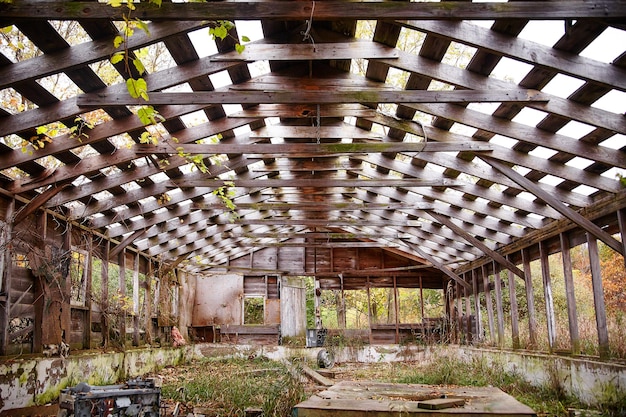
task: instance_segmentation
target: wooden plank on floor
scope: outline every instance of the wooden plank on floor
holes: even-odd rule
[[[323,416],[350,417],[367,413],[378,417],[391,416],[446,416],[459,415],[477,417],[498,417],[502,416],[535,417],[536,413],[531,409],[495,387],[454,387],[413,384],[394,384],[386,383],[342,381],[302,402],[294,407],[294,417],[319,417]],[[439,399],[444,394],[448,400],[463,401],[463,406],[440,409],[424,409],[419,407],[419,403]]]
[[[317,383],[323,386],[329,387],[334,385],[334,381],[330,380],[330,379],[324,376],[323,376],[306,365],[302,365],[301,368],[304,374],[308,377],[315,381]]]

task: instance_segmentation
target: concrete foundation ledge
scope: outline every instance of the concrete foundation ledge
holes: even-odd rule
[[[250,358],[261,356],[280,361],[316,360],[320,348],[293,348],[281,346],[231,345],[217,344],[196,344],[175,348],[152,348],[134,349],[123,352],[89,352],[73,354],[66,358],[28,357],[9,359],[0,362],[0,411],[40,405],[55,401],[62,389],[84,381],[91,385],[105,385],[117,383],[153,372],[168,366],[175,366],[194,359],[228,357],[245,357]],[[509,351],[461,346],[438,346],[428,347],[409,345],[367,345],[359,347],[332,347],[336,362],[359,362],[363,363],[407,361],[425,363],[433,359],[446,355],[465,361],[481,360],[502,365],[506,370],[514,371],[536,385],[560,381],[565,392],[575,396],[589,405],[595,405],[606,399],[607,395],[626,391],[626,364],[603,362],[587,358],[567,357],[522,351]]]

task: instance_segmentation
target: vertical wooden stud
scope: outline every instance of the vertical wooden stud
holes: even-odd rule
[[[516,279],[515,275],[512,271],[508,270],[508,283],[510,303],[511,326],[512,338],[512,346],[515,350],[520,348],[519,325],[519,315],[517,299],[516,292]]]
[[[475,336],[477,341],[482,341],[482,314],[479,295],[477,272],[475,268],[472,272],[472,290],[474,302],[475,312]]]
[[[621,241],[624,251],[625,255],[626,254],[626,208],[623,208],[617,211],[618,223],[619,228],[621,237]],[[623,257],[625,268],[626,266],[626,256],[624,256],[624,259]]]
[[[399,337],[399,306],[398,297],[397,278],[395,274],[393,277],[393,285],[394,299],[395,321],[395,342],[396,344],[400,342]]]
[[[465,308],[466,318],[467,321],[465,331],[467,334],[466,340],[468,344],[472,343],[474,339],[474,334],[475,330],[472,326],[471,317],[472,319],[472,311],[470,295],[470,290],[466,287],[464,287]],[[473,318],[476,320],[476,317]]]
[[[121,298],[124,300],[126,295],[126,251],[124,248],[118,255],[119,277],[119,283],[118,290]],[[120,316],[118,319],[120,320],[119,327],[120,337],[122,346],[126,346],[126,314],[123,312],[119,312]]]
[[[87,238],[87,262],[85,274],[85,298],[84,325],[83,344],[86,349],[91,349],[91,333],[92,319],[91,315],[92,309],[92,286],[93,264],[93,236],[89,235]]]
[[[571,257],[569,239],[565,233],[560,233],[560,239],[565,287],[567,305],[570,340],[572,353],[575,354],[580,354],[580,342],[577,318],[577,309],[575,296]]]
[[[109,317],[110,313],[109,296],[108,288],[109,284],[109,265],[110,241],[106,239],[104,246],[101,267],[101,305],[102,313],[101,320],[102,342],[103,347],[108,347],[110,342],[110,321]]]
[[[494,276],[494,280],[496,304],[497,326],[497,331],[498,347],[502,349],[504,346],[504,314],[503,305],[502,290],[501,275],[498,264],[495,261],[493,264]]]
[[[370,286],[370,280],[369,276],[367,276],[366,287],[367,296],[368,316],[368,326],[369,344],[372,345],[373,343],[372,327],[371,308]]]
[[[483,287],[484,291],[486,308],[488,317],[488,323],[490,335],[490,340],[491,344],[495,344],[495,335],[496,333],[495,328],[493,307],[493,303],[491,295],[490,285],[490,281],[486,265],[483,265],[481,268],[483,279]]]
[[[525,279],[525,286],[527,302],[527,312],[529,320],[529,335],[528,348],[536,348],[537,344],[537,327],[536,312],[534,304],[534,298],[532,278],[530,263],[530,256],[527,248],[522,250],[522,257]]]
[[[551,280],[550,273],[548,247],[545,241],[539,242],[541,268],[542,274],[543,285],[547,324],[548,338],[550,352],[554,349],[556,341],[556,326]]]
[[[133,292],[132,296],[133,302],[133,333],[132,342],[133,346],[139,346],[139,302],[140,298],[139,283],[139,254],[135,253],[134,255],[133,270]]]
[[[11,199],[7,205],[5,222],[1,231],[0,229],[0,291],[0,302],[0,355],[7,355],[8,351],[8,346],[9,340],[8,329],[10,317],[10,300],[12,256],[10,241],[11,242],[13,224],[13,220],[15,209],[15,200]]]
[[[594,303],[599,346],[600,357],[604,358],[609,356],[609,339],[603,288],[601,275],[601,271],[598,247],[596,238],[592,235],[587,233],[588,248],[590,261],[590,265],[592,277],[592,286],[594,298]]]

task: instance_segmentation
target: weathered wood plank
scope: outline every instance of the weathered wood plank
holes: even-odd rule
[[[59,51],[55,53],[42,55],[6,66],[0,67],[0,90],[21,82],[30,81],[61,72],[74,70],[98,61],[109,58],[115,51],[112,39],[108,38],[79,44]],[[178,22],[173,24],[153,23],[149,25],[150,34],[140,31],[128,39],[128,48],[132,49],[144,47],[156,42],[161,38],[181,33],[185,33],[203,28],[210,24],[207,22]]]
[[[420,4],[400,2],[325,1],[315,5],[314,19],[321,20],[369,19],[373,16],[384,20],[407,19],[420,19],[429,20],[438,19],[459,20],[530,19],[553,20],[592,18],[611,19],[617,20],[626,17],[626,6],[619,2],[609,1],[588,2],[584,1],[553,2],[547,1],[538,2],[526,1],[501,4],[483,3],[475,4],[459,1]],[[312,8],[309,3],[270,1],[225,1],[208,4],[193,4],[164,3],[159,8],[151,4],[137,4],[134,15],[145,20],[254,20],[258,19],[281,20],[305,20],[311,17]],[[33,3],[3,3],[0,8],[1,16],[10,21],[24,19],[63,20],[89,20],[96,19],[123,20],[124,8],[113,8],[106,4],[87,2],[66,2],[40,1]]]
[[[364,188],[373,187],[388,187],[392,186],[409,188],[414,187],[449,186],[462,186],[464,182],[445,178],[432,180],[428,179],[407,178],[389,179],[353,179],[348,177],[346,178],[309,178],[287,179],[270,179],[260,178],[247,180],[243,179],[223,180],[219,179],[193,180],[189,180],[185,179],[174,181],[177,187],[183,188],[190,187],[206,187],[215,188],[223,186],[246,187],[254,188],[277,187],[294,187],[298,188],[305,187],[325,188],[330,187],[360,187]]]
[[[325,43],[275,44],[248,44],[242,53],[235,51],[214,56],[211,60],[218,61],[251,61],[268,60],[277,61],[284,60],[288,61],[299,60],[323,60],[346,59],[367,59],[398,58],[398,51],[394,48],[371,42],[351,42],[347,43]]]
[[[316,118],[318,114],[318,108],[316,105],[304,104],[299,105],[285,104],[258,104],[260,105],[248,108],[240,112],[229,114],[229,117],[234,118],[245,117],[243,118],[266,117],[301,118],[308,118],[306,119]],[[319,118],[329,118],[353,116],[356,117],[375,117],[377,113],[376,110],[359,104],[328,104],[319,106]]]
[[[178,153],[178,150],[191,154],[242,154],[257,155],[300,154],[315,155],[319,156],[348,153],[411,152],[421,152],[490,151],[493,146],[487,143],[475,142],[453,143],[423,142],[369,142],[365,143],[285,143],[268,144],[266,143],[246,144],[222,143],[208,144],[186,144],[173,147],[169,144],[147,145],[138,145],[134,147],[137,154],[165,154]]]
[[[516,89],[499,91],[453,90],[440,91],[428,90],[381,91],[377,90],[343,91],[330,90],[324,91],[286,91],[282,90],[270,91],[248,91],[226,90],[221,89],[213,92],[175,93],[164,93],[154,92],[149,95],[151,105],[214,104],[262,104],[266,103],[293,104],[317,103],[322,104],[353,103],[434,103],[513,102],[544,101],[548,99],[541,93],[535,90]],[[102,92],[84,94],[77,97],[77,105],[85,107],[100,107],[130,105],[141,105],[146,102],[142,99],[136,99],[127,94]]]
[[[594,305],[598,338],[599,354],[601,358],[607,358],[610,353],[609,336],[608,332],[606,311],[603,288],[599,254],[597,240],[592,234],[588,232],[587,237],[590,267],[592,278],[592,287],[594,299]]]
[[[253,130],[250,134],[250,138],[274,138],[278,137],[287,138],[340,138],[382,140],[382,134],[362,129],[347,124],[342,126],[267,126]]]
[[[569,240],[565,233],[561,233],[559,237],[561,245],[561,249],[563,269],[567,306],[570,339],[572,354],[580,354],[580,341],[577,316],[577,309],[575,295],[575,290],[573,276],[573,272],[570,248]]]
[[[626,90],[626,71],[622,68],[612,65],[608,66],[602,62],[571,53],[548,47],[513,36],[503,34],[465,22],[451,22],[421,21],[405,23],[411,28],[464,43],[497,55],[501,55],[560,73],[621,90]]]

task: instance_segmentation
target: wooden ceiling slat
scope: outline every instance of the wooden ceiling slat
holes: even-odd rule
[[[626,91],[626,73],[623,69],[613,66],[607,66],[602,62],[580,56],[576,54],[564,52],[529,41],[495,32],[470,23],[460,22],[425,21],[406,22],[407,27],[413,29],[438,35],[493,53],[498,54],[532,65],[554,71],[587,81],[591,81],[624,91]]]
[[[333,43],[321,43],[317,42],[313,44],[308,43],[298,44],[250,44],[240,53],[236,51],[215,56],[211,60],[220,61],[239,61],[286,60],[290,61],[297,60],[314,60],[369,59],[396,58],[398,54],[395,48],[389,47],[374,43],[368,42]]]
[[[511,19],[530,19],[557,20],[591,18],[597,18],[618,21],[626,15],[626,6],[619,2],[609,1],[599,1],[591,2],[571,0],[566,2],[534,1],[524,1],[499,4],[485,3],[475,4],[456,1],[441,3],[436,2],[427,4],[375,2],[350,2],[348,7],[345,1],[325,1],[315,5],[314,16],[316,20],[369,19],[373,17],[383,20],[405,19],[478,20]],[[149,4],[137,4],[135,14],[146,20],[248,20],[252,19],[287,20],[305,20],[311,17],[311,5],[307,3],[272,1],[225,1],[209,5],[192,3],[188,4],[164,3],[159,7]],[[37,1],[33,3],[3,3],[0,8],[3,18],[9,21],[24,19],[63,20],[82,20],[99,19],[122,20],[124,11],[104,3],[80,2]]]
[[[290,91],[277,90],[273,91],[241,91],[228,89],[228,91],[218,90],[210,93],[206,92],[186,93],[150,93],[150,104],[155,105],[194,104],[248,104],[271,103],[294,104],[317,103],[323,104],[346,103],[371,103],[375,102],[398,103],[425,103],[435,102],[442,103],[511,102],[546,101],[547,97],[534,90],[517,89],[494,91],[460,90],[446,91],[422,90],[398,91],[372,90],[344,91],[331,90],[325,91],[310,90]],[[144,104],[143,99],[135,99],[124,93],[119,94],[101,92],[84,94],[76,98],[78,105],[85,107],[100,107]]]

